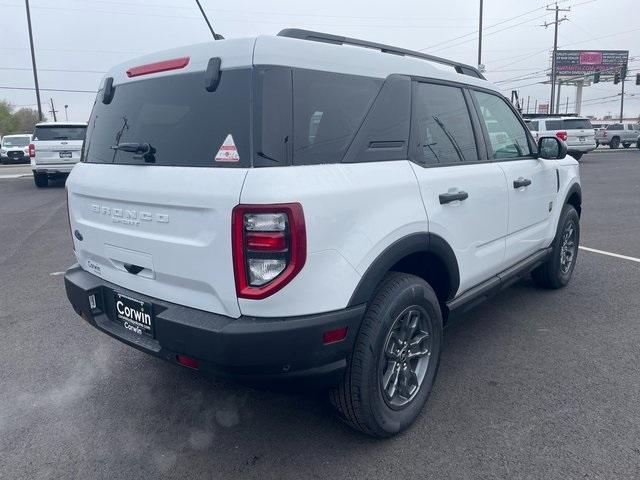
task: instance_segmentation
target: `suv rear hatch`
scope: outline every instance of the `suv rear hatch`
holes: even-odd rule
[[[33,141],[35,147],[36,163],[45,165],[50,164],[70,164],[77,163],[80,159],[81,151],[86,132],[86,125],[82,124],[51,124],[49,125],[37,125],[34,132]]]
[[[588,119],[572,118],[567,119],[555,120],[546,120],[547,130],[562,131],[567,131],[567,136],[566,143],[568,147],[587,146],[594,143],[595,139],[595,132],[589,120]]]
[[[206,60],[191,58],[191,65],[176,72],[151,73],[115,84],[112,98],[103,102],[103,90],[99,91],[90,119],[82,162],[75,167],[68,181],[70,223],[83,239],[75,242],[78,261],[84,269],[124,288],[167,301],[233,317],[240,316],[237,298],[232,258],[231,234],[232,208],[238,204],[244,179],[251,163],[250,138],[252,71],[249,67],[223,70],[214,92],[205,89]]]

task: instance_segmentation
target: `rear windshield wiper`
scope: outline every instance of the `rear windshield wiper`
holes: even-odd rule
[[[69,139],[68,136],[58,136],[54,137],[54,140],[67,140]]]
[[[155,162],[155,157],[156,149],[148,143],[122,143],[110,146],[110,149],[117,151],[123,151],[135,154],[133,158],[143,158],[146,162],[151,163]]]

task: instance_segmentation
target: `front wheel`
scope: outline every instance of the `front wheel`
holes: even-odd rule
[[[382,281],[367,309],[343,380],[330,394],[331,401],[345,422],[352,427],[372,436],[387,437],[397,434],[411,425],[421,411],[431,391],[438,368],[442,343],[442,316],[438,300],[431,286],[420,278],[409,274],[390,272]]]
[[[532,276],[535,283],[543,288],[554,289],[562,288],[568,284],[571,278],[577,258],[580,234],[579,216],[575,208],[572,205],[566,204],[562,211],[555,238],[552,244],[552,251],[548,260],[543,264],[532,271]]]
[[[623,143],[623,147],[626,149],[628,149],[629,148],[631,144],[629,143]]]
[[[582,157],[584,153],[582,152],[574,152],[571,154],[575,160],[579,161]]]

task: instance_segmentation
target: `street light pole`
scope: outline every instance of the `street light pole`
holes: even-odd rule
[[[34,78],[35,88],[37,100],[38,114],[40,122],[43,120],[42,108],[41,103],[39,86],[36,63],[32,29],[30,13],[29,0],[25,0],[26,13],[28,26],[28,31],[30,43],[30,47],[32,62],[32,66]]]
[[[64,105],[65,111],[65,118],[67,122],[68,120],[68,104],[66,104]]]
[[[482,72],[482,44],[483,22],[483,0],[480,0],[479,17],[479,30],[478,53],[478,69]]]

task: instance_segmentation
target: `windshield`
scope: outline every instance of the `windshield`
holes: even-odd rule
[[[45,126],[36,126],[34,134],[34,140],[41,141],[70,140],[84,140],[86,131],[86,127],[82,126],[67,126],[47,125]]]
[[[20,137],[4,137],[2,141],[2,147],[10,148],[13,147],[27,147],[30,142],[30,137],[26,136]]]
[[[219,83],[215,91],[210,92],[205,89],[203,72],[153,78],[117,85],[111,102],[107,104],[102,103],[102,91],[98,94],[89,123],[83,161],[91,163],[138,164],[150,164],[166,166],[213,167],[238,167],[250,165],[250,99],[252,80],[250,68],[222,71]]]

